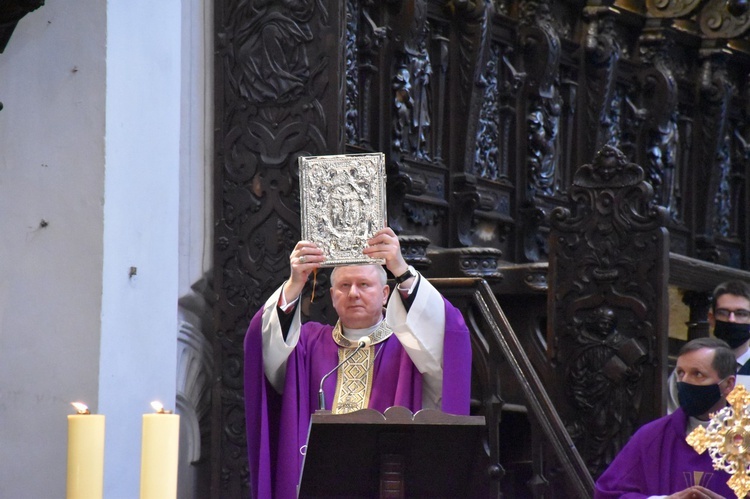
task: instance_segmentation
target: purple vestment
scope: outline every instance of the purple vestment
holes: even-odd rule
[[[295,498],[303,457],[299,449],[306,444],[311,415],[318,407],[318,391],[321,378],[338,364],[338,347],[332,337],[332,326],[309,322],[302,326],[299,341],[287,363],[284,395],[279,395],[265,378],[262,360],[262,309],[252,319],[245,338],[245,400],[250,479],[252,497],[256,499],[282,499]],[[379,350],[376,357],[369,407],[382,412],[390,406],[404,406],[415,412],[422,407],[422,377],[394,334],[374,348]],[[445,325],[443,371],[442,411],[466,416],[469,412],[471,363],[471,350],[469,333],[460,312],[445,300]],[[324,385],[326,407],[331,408],[336,382],[336,375],[328,377]]]
[[[698,454],[686,441],[687,416],[680,408],[673,413],[646,424],[635,433],[596,483],[594,499],[631,499],[673,494],[694,485],[700,485],[727,498],[736,496],[726,483],[730,476],[726,472],[713,470],[712,461],[708,451]]]

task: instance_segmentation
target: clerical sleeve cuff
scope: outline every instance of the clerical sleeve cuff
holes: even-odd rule
[[[278,301],[277,306],[283,313],[288,314],[293,312],[299,300],[299,296],[287,304],[284,292],[282,287],[281,293]]]
[[[398,292],[402,292],[401,293],[403,297],[406,292],[406,296],[410,296],[416,291],[421,274],[418,273],[409,287],[410,288],[402,288],[401,285],[397,285]]]
[[[409,311],[417,295],[417,291],[419,286],[419,282],[422,277],[418,274],[414,281],[409,289],[402,290],[401,288],[397,286],[402,302],[406,311]]]

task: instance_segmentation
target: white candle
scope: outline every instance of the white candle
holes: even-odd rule
[[[151,404],[157,412],[143,415],[140,497],[142,499],[174,499],[177,495],[178,455],[179,445],[179,415],[171,414],[171,410],[166,412],[158,401]]]
[[[84,404],[73,403],[77,410],[77,414],[68,416],[68,430],[67,481],[66,495],[67,499],[93,499],[102,498],[103,494],[104,443],[105,435],[105,415],[92,415]]]

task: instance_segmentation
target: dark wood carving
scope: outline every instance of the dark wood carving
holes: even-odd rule
[[[725,39],[739,37],[746,33],[750,25],[750,17],[745,14],[737,15],[733,15],[728,8],[729,2],[722,0],[709,0],[702,9],[698,17],[698,22],[702,33],[707,39],[721,38]]]
[[[217,143],[215,253],[215,286],[221,297],[217,306],[214,346],[219,373],[213,399],[212,490],[221,497],[242,497],[247,495],[247,466],[242,389],[242,344],[248,321],[273,289],[282,283],[288,272],[288,255],[299,237],[299,201],[297,159],[300,155],[337,153],[343,151],[344,95],[344,5],[335,1],[310,1],[290,2],[256,1],[252,2],[226,2],[217,8],[217,98]]]
[[[428,0],[402,0],[399,13],[392,18],[392,26],[395,68],[392,80],[394,113],[392,137],[394,149],[400,154],[420,160],[428,160],[433,157],[433,125],[432,108],[430,104],[430,93],[433,88],[433,70],[432,57],[429,50],[430,32],[427,20]]]
[[[612,125],[618,122],[612,115],[613,111],[612,106],[619,104],[620,100],[614,99],[616,70],[621,54],[620,43],[614,30],[614,22],[605,7],[591,7],[586,10],[591,19],[584,42],[585,56],[584,62],[585,86],[581,101],[585,103],[586,121],[585,140],[581,141],[581,158],[585,161],[591,161],[596,153],[604,144],[616,144],[617,136]]]
[[[400,235],[409,260],[428,275],[481,277],[522,310],[512,314],[523,343],[570,428],[589,426],[595,434],[577,434],[595,473],[636,425],[659,415],[659,374],[666,364],[660,299],[666,281],[653,281],[660,246],[645,235],[663,225],[655,220],[666,213],[672,254],[736,270],[750,267],[749,175],[750,161],[750,57],[746,8],[741,0],[695,2],[690,0],[573,2],[556,0],[223,0],[215,2],[215,185],[214,284],[218,295],[213,342],[217,375],[213,393],[212,430],[213,494],[217,497],[243,497],[246,483],[242,389],[242,340],[248,320],[288,272],[287,255],[299,236],[297,157],[302,155],[381,151],[386,155],[388,222]],[[557,219],[558,208],[583,209],[592,217],[612,217],[610,234],[595,226],[565,241],[573,245],[593,240],[563,272],[546,275],[546,262],[557,249],[550,247],[550,230],[576,232],[586,223],[586,217]],[[589,412],[615,420],[614,445],[602,444],[601,421],[580,419],[591,391],[602,386],[580,386],[564,367],[617,387],[621,395],[646,386],[629,404],[606,399]],[[606,145],[619,149],[616,162],[641,164],[643,178],[608,186],[573,178],[579,165],[590,164],[601,182],[608,163],[594,155]],[[308,289],[302,304],[304,315],[329,322],[333,315],[327,295],[328,273],[319,273],[314,302]],[[529,307],[526,293],[547,287],[551,295],[574,307],[545,318],[541,302]],[[700,295],[687,295],[692,314],[691,336],[705,333],[705,310]],[[709,291],[699,277],[689,274],[680,285],[699,294]],[[508,269],[521,264],[534,269],[532,281],[518,281]],[[534,490],[545,491],[541,472],[504,482],[532,480]],[[554,339],[534,333],[544,322],[557,324]],[[572,271],[585,263],[586,280]]]
[[[646,156],[644,163],[646,178],[655,190],[656,202],[667,210],[675,222],[680,212],[676,199],[677,192],[675,182],[678,174],[677,147],[680,138],[676,119],[677,113],[677,91],[675,78],[663,57],[659,57],[652,66],[642,71],[639,75],[644,94],[644,105],[648,118],[645,124],[646,134],[645,140]]]
[[[558,166],[559,162],[560,126],[562,103],[557,81],[559,62],[561,55],[560,41],[555,31],[549,23],[540,22],[540,24],[523,28],[521,33],[527,79],[526,83],[529,96],[526,118],[527,140],[527,189],[532,203],[535,195],[553,196],[560,188]]]
[[[702,60],[699,84],[698,89],[703,111],[698,122],[696,140],[700,145],[695,152],[699,163],[694,164],[695,178],[695,202],[696,247],[697,253],[702,259],[719,263],[720,253],[716,246],[715,238],[725,232],[728,222],[726,209],[728,205],[727,192],[730,157],[728,147],[727,130],[728,108],[732,93],[731,83],[727,79],[726,62],[721,54],[710,54]]]
[[[646,4],[649,14],[655,17],[678,18],[685,16],[689,14],[701,4],[700,0],[671,0],[667,1],[651,0],[647,0]]]
[[[535,372],[527,354],[486,281],[478,279],[434,279],[433,283],[445,296],[461,310],[472,331],[472,413],[484,415],[488,423],[485,446],[486,472],[489,487],[488,494],[480,497],[511,497],[590,498],[593,488],[593,481],[586,470],[585,465],[557,413],[552,407],[547,388]],[[516,398],[525,401],[527,412],[521,416],[527,420],[524,431],[515,433],[508,431],[503,439],[503,428],[517,418],[519,409]],[[518,468],[530,463],[527,474],[517,475]]]
[[[592,474],[596,476],[604,470],[641,422],[644,414],[650,415],[661,411],[666,373],[659,368],[666,356],[666,338],[662,333],[667,322],[666,274],[668,253],[665,210],[655,205],[651,186],[644,181],[644,171],[612,146],[605,146],[590,164],[582,166],[577,172],[569,192],[572,208],[553,210],[551,221],[548,306],[549,312],[548,340],[550,357],[563,381],[559,387],[560,405],[569,409],[565,412],[567,425]]]

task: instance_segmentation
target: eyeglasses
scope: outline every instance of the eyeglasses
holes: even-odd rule
[[[726,309],[722,308],[719,308],[714,311],[714,315],[717,319],[722,320],[728,320],[733,313],[734,317],[737,322],[750,322],[750,310],[741,309],[733,310]]]

